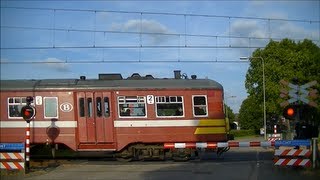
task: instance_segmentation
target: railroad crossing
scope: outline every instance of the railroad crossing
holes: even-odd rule
[[[305,104],[307,104],[311,106],[315,107],[319,106],[312,100],[317,97],[317,90],[315,89],[310,88],[318,84],[317,81],[312,81],[300,86],[295,84],[290,83],[284,80],[281,80],[280,82],[283,86],[291,88],[288,91],[287,88],[284,88],[280,90],[281,94],[280,95],[281,98],[285,98],[289,97],[289,99],[279,104],[282,107],[288,106],[288,105],[299,101]]]

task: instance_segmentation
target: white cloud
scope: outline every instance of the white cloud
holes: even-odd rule
[[[319,29],[317,30],[310,30],[292,23],[288,22],[281,22],[283,23],[278,23],[273,26],[271,30],[272,30],[272,35],[279,37],[284,37],[300,39],[308,38],[309,39],[319,39]]]
[[[141,19],[133,19],[128,21],[124,23],[113,23],[111,26],[111,30],[117,31],[132,32],[152,33],[166,34],[170,33],[170,30],[164,25],[158,22],[153,20]],[[149,37],[151,42],[154,44],[160,43],[166,41],[167,39],[167,37],[162,35],[152,34],[148,34],[147,36]]]
[[[286,38],[295,39],[304,39],[306,38],[315,40],[319,38],[319,30],[317,29],[307,28],[308,23],[296,23],[284,21],[271,20],[269,25],[269,22],[265,22],[258,20],[247,20],[241,19],[233,22],[230,26],[230,35],[249,37],[256,37],[251,39],[250,38],[250,43],[248,38],[233,38],[231,45],[240,46],[249,46],[253,47],[258,46],[265,46],[269,42],[268,38],[275,39],[282,39]],[[260,38],[266,38],[264,39],[258,39]]]
[[[45,66],[51,69],[55,70],[59,72],[68,72],[70,71],[69,66],[65,63],[64,63],[65,61],[55,58],[48,58],[43,61]]]

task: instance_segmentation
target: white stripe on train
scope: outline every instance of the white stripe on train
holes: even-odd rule
[[[176,120],[172,119],[170,120],[131,120],[115,120],[114,123],[114,127],[197,127],[199,124],[201,120]],[[25,128],[27,124],[25,121],[15,121],[8,120],[4,121],[0,121],[0,124],[1,128]],[[50,120],[46,120],[38,121],[40,120],[30,121],[30,127],[33,128],[46,128],[50,126],[51,126],[52,121]],[[54,122],[55,125],[59,127],[68,128],[76,128],[77,126],[77,121],[59,121],[59,120]]]
[[[25,121],[12,121],[8,120],[10,121],[0,121],[0,124],[1,128],[26,128],[27,124]],[[31,121],[30,123],[30,127],[33,128],[46,128],[50,126],[51,126],[52,122],[51,120],[42,121],[38,121],[39,120],[35,121]],[[55,121],[54,124],[59,127],[68,128],[73,128],[77,127],[77,121]]]
[[[126,120],[118,120],[114,121],[114,127],[184,127],[194,127],[199,125],[200,120],[141,120],[135,121],[137,120],[132,121]]]

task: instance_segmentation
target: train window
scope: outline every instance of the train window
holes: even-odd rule
[[[108,97],[104,97],[104,116],[106,117],[110,117],[109,101],[109,98]]]
[[[177,97],[175,95],[174,97],[170,97],[170,102],[177,102]]]
[[[194,116],[207,116],[207,100],[206,96],[193,96],[193,108]]]
[[[118,98],[119,112],[119,116],[122,117],[145,117],[146,115],[146,100],[144,96],[119,96]]]
[[[21,116],[20,111],[21,113],[21,108],[26,105],[26,97],[9,97],[8,100],[8,114],[9,118],[20,118]],[[31,104],[34,106],[34,103]]]
[[[87,104],[88,112],[87,110],[88,114],[88,117],[92,117],[92,109],[93,111],[92,106],[92,98],[87,98]]]
[[[182,96],[158,96],[160,97],[156,97],[156,108],[157,116],[160,117],[183,117],[184,113],[183,98]]]
[[[47,118],[58,118],[58,98],[56,97],[44,97],[44,117]]]
[[[84,98],[79,98],[79,113],[80,117],[85,117],[85,102]]]
[[[96,111],[97,117],[101,117],[102,115],[102,101],[101,97],[97,97],[96,100]]]
[[[156,97],[156,102],[165,102],[166,97],[164,96],[160,96]]]

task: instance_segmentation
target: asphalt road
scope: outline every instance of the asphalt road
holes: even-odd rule
[[[78,180],[87,179],[99,179],[116,180],[125,179],[140,180],[146,179],[150,180],[177,179],[223,179],[230,180],[234,179],[255,180],[273,179],[286,180],[303,180],[320,179],[320,171],[316,171],[302,168],[276,167],[272,164],[273,153],[272,149],[258,148],[243,149],[241,148],[235,148],[219,157],[214,153],[201,153],[201,159],[197,159],[186,162],[160,161],[152,161],[123,163],[115,161],[107,161],[103,159],[85,160],[87,159],[69,161],[58,166],[34,171],[26,175],[16,176],[6,176],[5,179],[17,179],[42,180],[55,179],[59,180],[66,179],[74,179]]]

